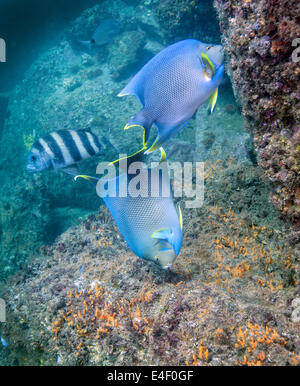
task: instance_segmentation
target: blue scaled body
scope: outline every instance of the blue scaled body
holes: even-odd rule
[[[180,207],[174,205],[172,190],[166,161],[162,163],[156,168],[143,168],[140,162],[133,163],[139,172],[134,177],[126,172],[114,178],[102,181],[92,177],[86,176],[78,176],[89,180],[96,185],[96,189],[99,196],[102,197],[118,226],[120,231],[131,250],[140,258],[153,261],[164,269],[171,268],[176,258],[180,252],[182,241],[182,217]],[[136,190],[136,186],[140,187]]]
[[[160,147],[183,128],[187,122],[204,102],[208,100],[212,111],[216,102],[218,87],[221,83],[224,72],[224,55],[222,46],[211,46],[192,39],[187,39],[174,44],[166,48],[149,61],[134,77],[124,89],[120,92],[119,96],[136,95],[144,108],[126,124],[125,129],[134,126],[142,126],[145,130],[143,143],[146,153],[150,153]],[[157,127],[157,137],[152,146],[148,146],[150,130],[153,124]]]
[[[167,197],[129,197],[102,197],[105,203],[115,220],[125,240],[132,251],[141,258],[159,263],[164,268],[170,268],[180,251],[182,240],[182,230],[180,224],[180,216],[174,204],[171,196]],[[116,186],[125,183],[126,174],[123,174],[116,178]],[[146,169],[141,173],[146,173],[150,176],[151,170]]]

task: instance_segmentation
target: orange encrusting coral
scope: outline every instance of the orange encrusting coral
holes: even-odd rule
[[[252,324],[251,322],[248,322],[248,327],[243,329],[239,326],[235,335],[236,339],[235,348],[243,350],[243,361],[236,361],[235,364],[237,365],[260,366],[267,359],[265,351],[268,345],[275,344],[282,346],[285,346],[287,342],[284,338],[280,336],[276,330],[269,327],[256,324]]]
[[[95,286],[87,291],[67,291],[67,298],[71,299],[67,304],[67,311],[60,314],[60,316],[54,321],[52,326],[53,340],[57,342],[60,332],[64,326],[75,329],[78,337],[75,347],[76,351],[75,354],[77,358],[86,347],[88,342],[102,337],[111,333],[113,329],[120,328],[124,328],[124,324],[130,321],[132,328],[140,334],[149,335],[153,324],[152,318],[142,315],[140,305],[150,303],[153,295],[153,285],[151,280],[147,285],[143,286],[140,292],[133,298],[129,300],[123,299],[116,302],[112,300],[110,292],[105,290],[96,283]]]

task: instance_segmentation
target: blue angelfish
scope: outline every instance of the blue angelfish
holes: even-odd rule
[[[98,185],[98,179],[87,176],[76,176],[84,178],[97,185],[97,193],[104,201],[115,220],[123,236],[131,250],[139,257],[143,259],[149,260],[159,265],[164,269],[171,268],[176,258],[180,252],[182,241],[182,214],[179,206],[175,207],[173,200],[172,190],[164,151],[162,149],[162,157],[160,165],[155,169],[142,168],[140,162],[135,162],[130,165],[135,166],[140,171],[138,175],[134,177],[126,172],[113,179],[108,180],[108,186],[115,187],[118,192],[120,186],[126,186],[128,193],[126,196],[112,194],[108,191],[104,190],[102,184]],[[132,194],[131,190],[131,186],[138,177],[138,182],[143,193],[138,195]]]
[[[127,123],[125,130],[133,126],[140,126],[144,129],[143,142],[143,147],[140,151],[146,150],[144,154],[149,154],[160,147],[183,128],[196,111],[198,107],[208,100],[209,109],[212,113],[216,103],[218,92],[218,87],[221,83],[224,72],[224,51],[222,45],[208,45],[192,39],[188,39],[176,43],[164,49],[153,58],[138,72],[124,89],[117,96],[136,95],[143,106],[142,110]],[[157,127],[157,137],[152,145],[148,146],[150,131],[153,124]]]

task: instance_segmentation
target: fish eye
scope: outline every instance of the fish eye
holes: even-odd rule
[[[32,155],[31,158],[32,161],[36,161],[37,159],[38,158],[34,155]]]
[[[206,50],[208,50],[212,47],[210,46],[208,46],[207,45]]]

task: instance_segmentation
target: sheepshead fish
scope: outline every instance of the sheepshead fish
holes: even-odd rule
[[[224,71],[224,53],[221,45],[209,45],[193,39],[188,39],[176,43],[164,49],[153,58],[138,72],[124,89],[117,96],[136,95],[143,106],[142,110],[130,120],[124,128],[126,130],[133,126],[141,126],[144,130],[143,147],[140,151],[145,150],[145,154],[149,154],[160,147],[183,128],[196,111],[198,107],[208,100],[209,109],[212,113],[216,103],[218,92],[218,87],[221,83]],[[153,124],[157,127],[157,137],[152,145],[148,146],[150,131]]]
[[[113,147],[107,139],[101,136],[102,145],[97,136],[87,129],[88,130],[61,130],[52,132],[35,141],[28,155],[26,166],[27,170],[33,172],[38,172],[49,169],[61,170],[73,175],[79,174],[76,168],[77,163],[85,159],[98,155],[103,155],[109,146]]]

